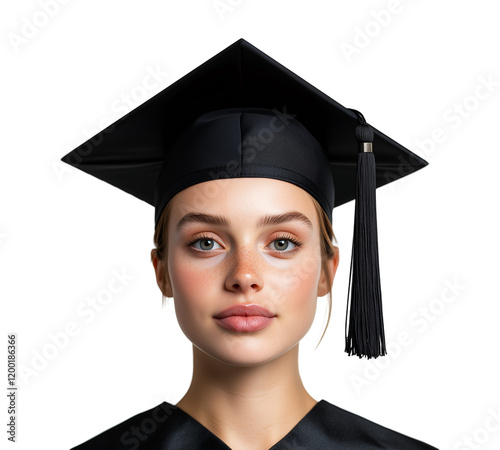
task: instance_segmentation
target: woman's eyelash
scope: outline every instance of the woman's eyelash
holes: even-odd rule
[[[214,240],[215,242],[215,239],[205,235],[199,235],[197,236],[196,236],[190,241],[185,244],[188,246],[190,246],[200,240]]]
[[[282,236],[277,236],[272,242],[278,241],[281,240],[287,240],[293,243],[297,246],[300,247],[303,243],[304,242],[300,241],[292,236],[288,235],[280,235]]]

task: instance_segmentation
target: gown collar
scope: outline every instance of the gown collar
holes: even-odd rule
[[[325,400],[319,400],[306,414],[285,436],[272,446],[269,450],[294,449],[299,449],[302,447],[298,447],[293,444],[295,434],[299,435],[303,434],[303,429],[307,428],[311,422],[315,422],[312,418],[317,412],[325,407],[327,403]],[[231,448],[213,433],[198,421],[181,409],[164,401],[164,405],[171,408],[175,408],[176,413],[181,418],[192,425],[193,428],[198,428],[200,433],[209,437],[211,441],[218,441],[218,447],[209,447],[215,450],[231,450]]]

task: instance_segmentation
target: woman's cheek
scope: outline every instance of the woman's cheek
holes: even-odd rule
[[[193,343],[199,341],[199,336],[203,329],[201,325],[211,311],[206,308],[209,304],[211,283],[207,276],[191,265],[187,264],[180,264],[171,272],[174,300],[175,312],[179,326],[187,338]]]
[[[172,285],[174,297],[185,298],[189,301],[193,298],[193,294],[198,291],[202,291],[211,285],[207,270],[204,270],[203,264],[206,260],[205,258],[201,259],[191,254],[195,250],[190,250],[186,248],[177,248],[172,249],[172,253],[169,253],[168,266],[170,278]]]
[[[274,275],[270,278],[275,286],[275,290],[282,293],[281,297],[285,299],[291,297],[298,300],[310,298],[312,294],[316,294],[320,275],[321,265],[321,260],[314,255],[306,254],[303,257],[292,260],[290,260],[286,267],[276,271]]]
[[[214,289],[216,283],[213,275],[211,271],[201,269],[199,265],[188,258],[174,254],[169,263],[169,271],[172,287],[176,312],[178,318],[184,322],[188,319],[192,320],[206,315],[206,308],[212,306],[210,303],[211,293]]]

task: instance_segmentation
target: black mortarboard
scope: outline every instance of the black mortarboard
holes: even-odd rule
[[[359,112],[344,107],[244,40],[240,39],[63,157],[62,160],[155,206],[155,225],[169,200],[179,191],[197,183],[223,177],[267,177],[291,182],[306,190],[319,202],[331,221],[333,208],[356,198],[355,221],[350,279],[350,304],[346,320],[346,352],[360,356],[375,357],[386,353],[382,314],[378,257],[375,199],[375,188],[405,176],[427,165],[425,161],[368,124]]]

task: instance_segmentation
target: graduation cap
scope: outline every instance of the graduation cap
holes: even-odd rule
[[[427,165],[425,161],[367,123],[361,113],[344,107],[244,40],[240,39],[63,157],[62,161],[117,187],[154,206],[156,226],[167,203],[175,194],[192,185],[219,178],[264,177],[283,180],[301,187],[316,199],[331,221],[333,208],[356,198],[354,228],[346,323],[346,353],[375,358],[386,353],[382,311],[378,255],[375,188],[405,176]]]

